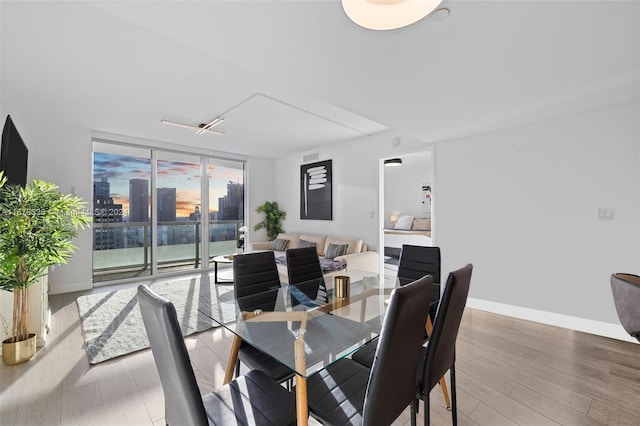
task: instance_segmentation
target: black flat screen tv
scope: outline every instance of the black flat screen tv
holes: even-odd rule
[[[16,128],[10,116],[7,116],[2,135],[2,139],[0,151],[0,170],[4,171],[4,174],[7,179],[7,185],[18,185],[24,187],[27,181],[27,172],[28,150]]]

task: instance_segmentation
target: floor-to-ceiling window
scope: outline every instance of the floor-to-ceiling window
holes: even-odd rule
[[[239,229],[244,223],[244,162],[162,149],[148,148],[103,141],[94,141],[93,248],[93,281],[100,282],[144,276],[186,269],[190,270],[208,267],[210,258],[217,255],[235,253]],[[208,241],[209,245],[203,245],[201,241]]]

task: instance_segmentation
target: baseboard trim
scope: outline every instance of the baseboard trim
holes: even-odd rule
[[[507,316],[541,323],[570,329],[638,344],[639,342],[631,337],[623,328],[620,324],[615,324],[576,317],[533,309],[473,298],[468,298],[467,302],[467,306],[472,308]]]

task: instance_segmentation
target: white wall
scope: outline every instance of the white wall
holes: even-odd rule
[[[289,156],[276,161],[276,185],[277,195],[276,199],[283,210],[287,211],[287,218],[284,223],[284,227],[287,232],[302,232],[360,238],[373,250],[377,250],[380,232],[379,221],[379,205],[378,196],[380,159],[426,149],[423,142],[403,136],[399,147],[392,147],[391,142],[396,134],[390,131],[362,138],[346,143],[330,145],[314,151]],[[332,160],[333,196],[333,221],[310,220],[300,220],[299,199],[300,167],[303,163],[303,156],[312,153],[319,153],[318,161]]]
[[[428,203],[426,206],[426,212],[423,208],[422,199],[422,186],[426,184],[431,186],[432,167],[431,156],[423,153],[402,157],[404,165],[396,167],[384,167],[384,218],[385,228],[393,228],[394,224],[389,220],[392,214],[400,215],[404,214],[411,215],[415,217],[430,217],[431,213],[431,207]]]
[[[268,239],[265,230],[253,231],[253,225],[258,222],[263,220],[264,215],[255,211],[257,207],[267,201],[273,201],[276,197],[275,168],[275,161],[252,157],[247,161],[247,182],[246,186],[248,201],[247,211],[248,210],[247,220],[249,231],[246,246],[251,242],[264,241]]]
[[[614,272],[639,273],[639,149],[638,108],[636,104],[513,128],[437,144],[435,154],[434,216],[437,221],[436,244],[442,248],[443,271],[449,271],[470,262],[475,265],[470,297],[610,323],[618,324],[609,284],[609,275]],[[597,207],[615,207],[615,221],[596,220]]]
[[[87,202],[86,207],[91,208],[92,190],[92,152],[91,133],[90,129],[69,126],[56,122],[49,122],[41,117],[36,118],[16,112],[10,112],[15,124],[29,150],[28,173],[30,180],[39,179],[55,183],[63,193],[71,193],[73,187],[77,187],[77,195]],[[92,233],[90,227],[80,231],[79,238],[73,240],[78,249],[67,265],[60,265],[50,272],[49,279],[51,294],[88,289],[92,287]]]

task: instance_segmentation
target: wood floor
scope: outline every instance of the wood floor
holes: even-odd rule
[[[457,369],[459,421],[460,425],[640,425],[640,345],[501,316],[467,308],[462,324],[457,345]],[[74,294],[51,296],[52,322],[47,344],[28,363],[11,367],[0,365],[0,426],[18,425],[164,425],[163,395],[151,353],[147,350],[90,367],[86,358]],[[186,338],[187,344],[201,390],[207,392],[221,385],[231,339],[222,329],[215,329]],[[450,413],[445,410],[439,386],[432,391],[432,425],[451,425]],[[410,424],[407,410],[396,420],[395,425]]]

